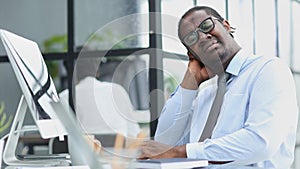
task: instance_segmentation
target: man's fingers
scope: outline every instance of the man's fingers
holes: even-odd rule
[[[151,149],[150,151],[147,147],[143,146],[144,147],[140,149],[140,154],[138,158],[139,159],[148,159],[152,157],[153,155],[151,153]]]
[[[145,159],[149,158],[154,159],[159,158],[163,158],[167,157],[166,154],[167,156],[166,152],[168,152],[171,148],[170,146],[160,143],[159,143],[155,141],[150,140],[142,143],[140,148],[140,159]]]

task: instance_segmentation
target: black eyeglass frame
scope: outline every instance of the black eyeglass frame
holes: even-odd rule
[[[187,46],[191,46],[195,44],[199,39],[199,36],[198,31],[202,31],[201,32],[206,34],[210,32],[215,28],[215,24],[213,20],[217,20],[221,23],[223,22],[220,19],[211,17],[209,17],[207,18],[201,22],[197,28],[193,31],[189,33],[183,38],[182,43]],[[211,20],[211,21],[213,25],[212,27],[207,30],[203,30],[201,27],[201,25],[207,21],[207,20]],[[192,43],[187,43],[187,40],[185,40],[191,36],[191,35],[195,35],[196,38],[195,39]]]

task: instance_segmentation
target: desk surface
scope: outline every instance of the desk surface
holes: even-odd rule
[[[216,165],[210,165],[207,167],[203,167],[200,169],[263,169],[261,168],[252,167],[242,166],[234,166],[236,167],[230,166],[232,167],[228,166]],[[45,169],[91,169],[87,166],[65,166],[61,167],[40,167],[38,168]],[[35,167],[20,167],[12,166],[8,166],[0,169],[38,169]],[[105,165],[101,168],[106,169],[125,169],[125,168],[120,168],[120,166],[117,166]],[[127,168],[126,169],[130,169],[131,168]]]
[[[121,158],[114,156],[115,157],[110,157],[106,159],[103,158],[99,159],[101,162],[102,163],[101,168],[99,166],[99,169],[135,169],[130,166],[132,160],[131,159],[127,159]],[[15,166],[1,166],[0,169],[35,169],[39,168],[44,169],[91,169],[87,166],[67,166],[47,167],[41,167]],[[228,164],[219,165],[213,164],[215,165],[209,165],[206,167],[201,167],[201,169],[263,169],[261,168],[245,166],[241,166]]]

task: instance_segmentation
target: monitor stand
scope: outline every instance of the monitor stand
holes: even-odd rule
[[[35,158],[19,158],[21,157],[16,154],[16,151],[20,135],[23,131],[22,130],[24,120],[26,113],[27,107],[27,103],[23,95],[22,95],[16,112],[14,120],[12,124],[11,128],[5,147],[3,154],[3,160],[7,165],[20,166],[63,166],[70,165],[70,159],[66,158],[58,158],[53,156],[53,158],[52,159],[49,155],[48,157],[50,158],[46,158],[41,155],[36,156]],[[38,156],[42,157],[38,159]]]

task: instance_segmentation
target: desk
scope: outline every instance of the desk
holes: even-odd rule
[[[40,169],[91,169],[87,166],[63,166],[61,167],[43,167]],[[12,166],[8,166],[2,169],[37,169],[39,168],[33,167],[18,167]]]
[[[130,164],[132,160],[133,159],[123,158],[119,158],[121,157],[110,155],[112,156],[107,156],[107,154],[98,159],[102,162],[102,166],[101,169],[135,169],[131,167],[130,168]],[[261,168],[245,166],[234,165],[230,164],[217,165],[213,164],[215,165],[210,165],[206,167],[202,167],[201,169],[263,169]],[[61,166],[57,167],[38,167],[38,168],[39,168],[44,169],[89,169],[89,167],[85,166]],[[0,168],[3,169],[37,169],[37,168],[37,167],[24,167],[8,166],[1,166]]]
[[[252,167],[242,166],[229,166],[211,165],[207,167],[203,167],[200,169],[263,169],[261,168]],[[62,167],[44,167],[40,169],[91,169],[87,166],[66,166]],[[38,168],[23,167],[25,168],[20,167],[8,166],[4,168],[0,168],[3,169],[36,169]],[[114,168],[110,166],[103,166],[103,169],[121,169],[119,168]],[[131,168],[126,168],[129,169]]]

